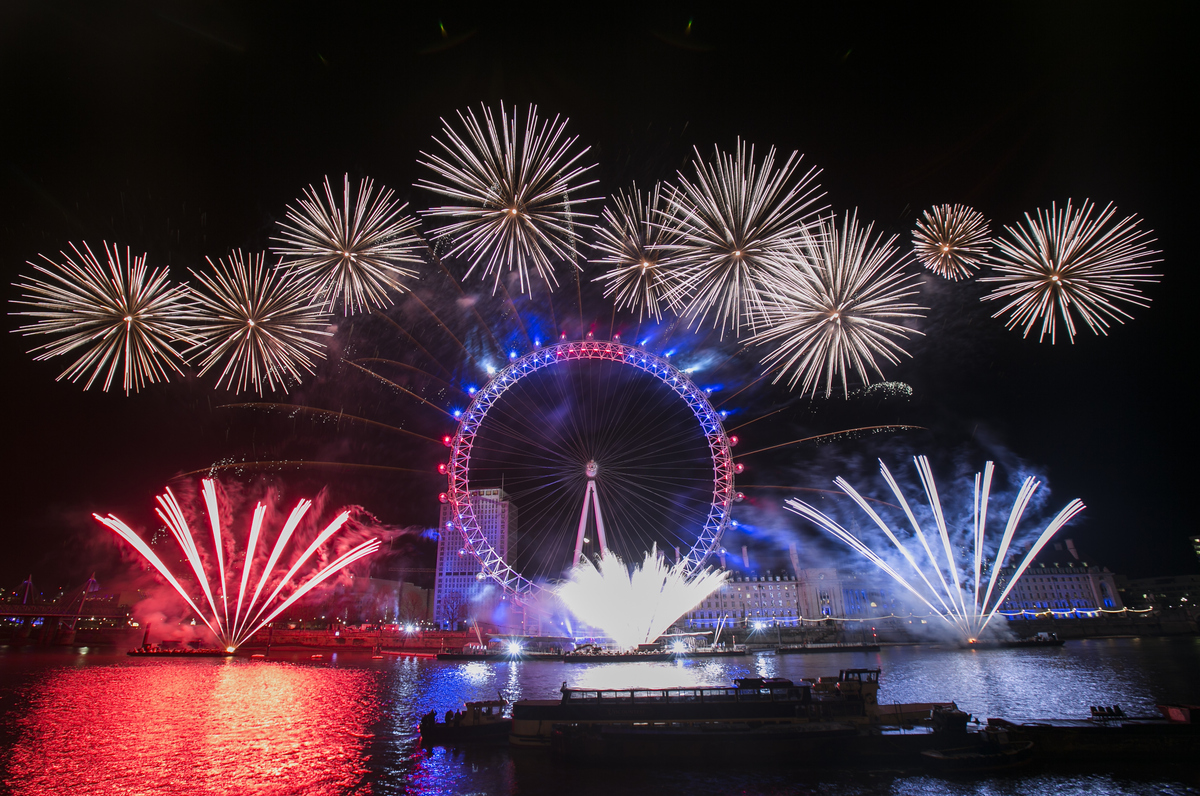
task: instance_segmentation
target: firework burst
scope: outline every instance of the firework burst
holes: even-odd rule
[[[405,291],[402,279],[416,277],[416,272],[398,264],[422,262],[415,252],[421,241],[408,232],[417,226],[416,220],[401,214],[407,206],[393,199],[393,191],[381,188],[376,194],[371,179],[363,179],[353,202],[349,178],[345,175],[340,207],[335,200],[328,177],[324,181],[324,200],[311,184],[297,203],[297,208],[287,207],[286,222],[280,222],[281,235],[271,239],[280,243],[271,250],[283,257],[282,265],[310,284],[327,310],[333,311],[340,300],[345,316],[373,306],[383,308],[391,305],[387,290]]]
[[[791,388],[799,382],[803,393],[815,394],[822,380],[826,397],[832,393],[834,378],[839,376],[844,393],[848,394],[848,373],[853,370],[869,385],[871,371],[884,378],[876,357],[896,365],[906,353],[897,341],[921,333],[900,324],[897,320],[922,317],[924,309],[906,300],[917,292],[918,276],[904,274],[903,259],[894,260],[896,237],[871,239],[871,225],[861,228],[854,213],[847,213],[839,229],[833,216],[822,221],[816,233],[806,230],[800,236],[789,260],[766,277],[767,288],[760,308],[763,330],[752,337],[751,342],[777,344],[763,359],[763,365],[780,367],[775,382],[787,376]]]
[[[596,198],[574,198],[570,195],[596,183],[580,181],[593,166],[577,165],[589,148],[571,152],[577,138],[564,135],[567,120],[539,121],[535,105],[530,107],[522,130],[515,107],[511,119],[502,105],[498,125],[490,108],[484,107],[482,125],[471,110],[457,113],[466,133],[461,135],[442,119],[445,139],[435,138],[445,155],[422,154],[421,164],[435,171],[439,180],[421,179],[417,185],[453,200],[455,204],[428,209],[424,215],[451,218],[451,222],[433,231],[431,235],[451,238],[449,256],[467,255],[471,263],[468,274],[482,264],[483,277],[494,276],[493,291],[497,289],[502,271],[517,268],[522,293],[531,289],[529,268],[549,285],[557,285],[552,259],[577,261],[578,223],[589,217],[575,208]]]
[[[737,333],[744,321],[753,326],[762,301],[762,281],[765,275],[783,266],[789,255],[789,245],[807,226],[806,217],[820,209],[812,206],[823,195],[814,179],[820,171],[811,169],[793,181],[803,157],[794,151],[781,168],[775,169],[775,151],[772,147],[761,164],[755,164],[754,149],[740,140],[732,155],[716,148],[714,161],[705,163],[696,149],[694,164],[696,175],[694,182],[679,174],[679,186],[668,188],[669,222],[676,240],[660,248],[674,263],[671,269],[672,294],[668,298],[684,307],[684,314],[700,325],[711,312],[714,327],[732,327]]]
[[[648,553],[644,562],[630,571],[615,553],[607,551],[596,565],[586,559],[571,570],[569,580],[556,588],[556,594],[579,619],[601,630],[621,649],[633,649],[639,644],[652,643],[681,616],[693,608],[722,585],[728,575],[727,571],[705,570],[689,577],[685,561],[669,567],[654,548]]]
[[[864,511],[905,559],[897,570],[879,552],[820,511],[799,499],[787,499],[785,507],[816,524],[868,559],[970,641],[979,637],[1031,562],[1059,529],[1086,507],[1077,499],[1070,501],[1046,527],[1005,582],[999,577],[1023,515],[1040,483],[1031,476],[1025,479],[1012,507],[998,547],[989,548],[986,533],[988,506],[994,471],[993,462],[987,462],[983,472],[975,475],[972,527],[969,539],[956,539],[949,528],[928,461],[924,456],[913,457],[928,500],[937,535],[925,532],[892,474],[880,460],[881,471],[913,530],[913,537],[921,546],[915,553],[898,535],[848,482],[840,477],[833,482]],[[955,548],[974,551],[966,562],[955,557]],[[984,587],[985,563],[993,562]],[[910,568],[920,580],[904,576]]]
[[[263,254],[252,255],[247,259],[237,250],[227,260],[210,261],[212,275],[192,272],[204,290],[195,290],[195,305],[191,330],[199,340],[193,348],[202,356],[200,376],[224,360],[225,364],[217,383],[218,388],[223,383],[236,392],[252,388],[262,394],[264,386],[286,392],[288,379],[301,380],[301,371],[313,373],[314,358],[324,358],[322,338],[332,335],[324,328],[328,317],[319,306],[311,303],[311,289],[296,275],[281,269],[266,267]]]
[[[634,184],[629,194],[620,191],[613,200],[614,207],[602,210],[602,223],[596,230],[600,240],[592,246],[602,255],[595,261],[611,267],[595,280],[605,283],[604,297],[613,296],[617,309],[637,310],[639,321],[646,316],[661,320],[661,306],[670,292],[668,278],[670,263],[663,255],[662,247],[670,243],[673,237],[669,226],[663,225],[665,204],[658,184],[644,196]]]
[[[379,550],[379,539],[365,541],[312,572],[306,580],[294,577],[312,560],[315,553],[339,533],[350,517],[350,510],[342,511],[294,561],[284,574],[278,564],[301,522],[312,505],[310,500],[301,500],[289,515],[258,575],[256,586],[250,589],[258,557],[265,552],[264,522],[268,506],[258,503],[250,523],[250,528],[242,559],[240,582],[233,558],[226,562],[226,542],[222,525],[223,514],[215,483],[212,479],[203,479],[202,490],[213,541],[211,558],[207,562],[188,525],[183,509],[169,488],[157,500],[156,513],[176,539],[203,595],[190,593],[149,545],[115,515],[93,517],[127,541],[161,574],[212,632],[226,649],[231,652],[311,590],[347,566]],[[259,599],[273,582],[274,586],[265,599]],[[291,591],[285,598],[280,596],[289,586]],[[231,595],[236,596],[236,602],[231,606]]]
[[[1137,230],[1139,222],[1135,214],[1110,224],[1117,210],[1111,203],[1093,219],[1094,204],[1086,199],[1078,210],[1073,210],[1070,200],[1061,212],[1054,204],[1049,211],[1038,210],[1036,220],[1025,214],[1026,227],[1004,227],[1008,236],[995,240],[998,249],[988,260],[999,274],[979,280],[1000,285],[982,299],[1008,301],[993,317],[1007,315],[1006,328],[1023,327],[1023,337],[1040,321],[1039,343],[1048,333],[1053,344],[1056,338],[1056,317],[1061,316],[1070,341],[1074,342],[1076,313],[1096,334],[1106,334],[1111,322],[1133,317],[1116,305],[1122,302],[1146,308],[1150,300],[1143,296],[1137,284],[1159,282],[1160,276],[1147,270],[1161,252],[1148,248],[1150,231]]]
[[[936,206],[924,212],[913,233],[914,255],[924,266],[938,276],[955,281],[970,278],[987,252],[987,247],[990,242],[988,222],[982,214],[966,206],[956,204]]]
[[[179,315],[186,309],[185,288],[169,284],[166,269],[148,271],[145,255],[133,257],[128,247],[123,262],[117,247],[103,244],[108,266],[103,265],[84,242],[82,251],[72,243],[73,256],[61,251],[62,263],[41,255],[46,265],[30,263],[44,278],[28,277],[15,285],[27,292],[13,303],[33,308],[12,314],[36,319],[16,330],[24,335],[45,335],[57,338],[31,350],[38,362],[83,348],[83,354],[57,378],[76,382],[86,376],[85,390],[90,388],[103,373],[103,390],[107,392],[118,370],[123,371],[123,388],[127,395],[148,383],[168,380],[170,370],[180,375],[183,358],[173,344],[191,342]]]

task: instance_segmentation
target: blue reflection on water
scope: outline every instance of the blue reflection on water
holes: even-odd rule
[[[882,668],[881,702],[954,701],[979,717],[1000,716],[1020,721],[1048,717],[1086,717],[1092,704],[1119,704],[1131,715],[1152,713],[1157,702],[1200,702],[1200,639],[1077,640],[1054,649],[961,651],[928,646],[887,648],[875,654],[786,655],[621,664],[571,664],[539,661],[447,662],[410,658],[371,659],[342,653],[320,662],[303,657],[266,663],[227,661],[229,667],[301,667],[316,689],[335,696],[285,706],[290,710],[342,716],[344,726],[370,721],[345,749],[361,747],[361,755],[323,756],[330,782],[357,780],[361,785],[341,792],[448,794],[518,794],[667,796],[671,794],[1040,794],[1103,794],[1196,793],[1200,779],[1191,760],[1175,766],[1124,771],[1118,767],[1049,770],[1029,769],[1013,776],[955,779],[889,772],[827,771],[789,765],[742,767],[734,760],[712,760],[708,766],[590,767],[563,764],[536,749],[422,747],[416,727],[421,714],[461,708],[465,701],[485,699],[555,698],[562,683],[595,688],[719,684],[747,675],[799,678],[836,674],[842,667]],[[117,687],[134,662],[106,651],[0,651],[0,739],[7,751],[29,749],[31,722],[28,695],[70,688],[70,673],[86,667],[98,687]],[[116,703],[79,700],[78,710],[60,701],[52,705],[54,721],[72,726],[105,726],[117,733],[138,731]],[[163,765],[152,752],[121,763],[144,793],[183,794],[201,792],[196,782],[163,779]],[[188,729],[195,718],[185,711],[174,728],[171,710],[154,714],[164,738]],[[40,765],[28,753],[7,755],[4,783],[14,783],[13,764]],[[258,793],[296,793],[297,782],[283,778]],[[159,663],[200,678],[207,669],[188,662]],[[229,726],[228,737],[235,742],[243,730]],[[270,741],[267,735],[242,742]]]

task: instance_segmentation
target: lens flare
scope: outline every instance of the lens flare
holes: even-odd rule
[[[152,548],[115,515],[102,516],[93,513],[95,519],[119,535],[132,546],[160,573],[211,631],[222,647],[235,649],[307,593],[344,568],[379,549],[381,542],[373,537],[322,566],[312,563],[315,553],[339,532],[349,519],[350,510],[343,510],[293,562],[282,577],[280,561],[300,523],[313,503],[302,499],[292,511],[276,539],[251,591],[256,560],[265,550],[263,527],[267,506],[259,502],[252,517],[239,579],[233,560],[227,562],[224,556],[226,544],[222,522],[223,511],[213,479],[203,479],[202,487],[212,538],[215,567],[205,560],[177,499],[169,488],[157,498],[156,513],[172,533],[180,547],[203,597],[184,586]],[[231,615],[231,579],[239,584]],[[296,577],[307,565],[308,574],[300,579]],[[264,591],[273,584],[269,596],[260,600]]]
[[[976,473],[971,536],[965,543],[952,537],[927,458],[923,456],[914,457],[938,534],[932,544],[896,480],[881,459],[880,470],[912,527],[914,536],[905,543],[859,492],[840,476],[833,482],[865,512],[905,560],[898,570],[876,549],[809,504],[795,498],[787,499],[784,507],[821,527],[875,564],[967,640],[978,639],[1032,561],[1060,528],[1086,507],[1078,498],[1070,501],[1046,527],[1005,581],[999,577],[1011,550],[1020,519],[1041,482],[1031,477],[1025,478],[1012,507],[998,547],[988,545],[986,523],[995,464],[986,461],[984,472]],[[974,550],[970,559],[956,558],[955,549]],[[914,572],[920,583],[906,576],[901,570]],[[910,548],[914,538],[920,545],[918,552]],[[990,561],[991,574],[984,572]],[[941,543],[941,552],[936,550],[938,539]]]

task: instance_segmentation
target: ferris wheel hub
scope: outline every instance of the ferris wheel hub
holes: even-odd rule
[[[593,479],[597,477],[599,468],[598,463],[594,460],[589,460],[585,466],[585,474],[589,479]]]

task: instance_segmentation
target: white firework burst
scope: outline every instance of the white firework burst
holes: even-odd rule
[[[569,572],[568,579],[555,588],[555,593],[579,619],[603,631],[620,649],[634,649],[640,644],[653,643],[681,616],[694,608],[722,585],[727,579],[728,571],[707,569],[689,576],[687,562],[668,565],[653,546],[641,564],[629,570],[615,553],[607,550],[597,563],[584,559]]]
[[[775,347],[762,359],[764,366],[779,366],[776,382],[786,376],[792,389],[799,381],[803,393],[815,395],[822,380],[826,398],[831,394],[835,377],[840,377],[843,393],[848,393],[848,373],[852,370],[868,385],[871,371],[884,378],[876,357],[896,365],[907,354],[897,341],[921,333],[898,322],[903,319],[923,317],[924,309],[907,300],[917,293],[919,276],[904,273],[904,258],[894,259],[896,236],[871,238],[872,226],[860,227],[854,212],[845,214],[840,229],[832,215],[821,222],[817,232],[803,231],[788,262],[768,274],[760,315],[763,329],[750,339],[756,344],[775,343]]]
[[[1022,327],[1025,337],[1040,320],[1039,343],[1049,334],[1052,344],[1056,341],[1056,317],[1061,317],[1071,343],[1074,339],[1076,314],[1096,334],[1106,334],[1112,320],[1121,323],[1132,316],[1116,304],[1123,303],[1146,307],[1150,302],[1137,286],[1141,283],[1157,283],[1162,275],[1148,272],[1148,264],[1161,261],[1160,252],[1149,248],[1152,232],[1136,229],[1140,221],[1134,214],[1110,225],[1117,209],[1111,203],[1093,219],[1094,204],[1087,200],[1075,211],[1069,199],[1065,209],[1038,210],[1036,220],[1025,213],[1025,226],[1005,227],[1006,236],[995,240],[998,250],[989,256],[989,262],[998,274],[979,280],[1000,285],[982,299],[1008,301],[993,317],[1007,315],[1006,328]]]
[[[938,276],[955,281],[972,277],[986,254],[990,242],[988,222],[982,214],[964,205],[947,205],[936,206],[924,212],[922,218],[917,220],[913,235],[914,255],[924,266]]]
[[[27,335],[46,335],[56,338],[31,350],[38,362],[83,348],[83,353],[59,377],[75,382],[87,375],[84,389],[89,389],[103,373],[103,390],[107,392],[117,372],[123,370],[123,387],[126,395],[149,383],[168,380],[170,370],[180,375],[183,357],[174,344],[191,342],[180,316],[186,309],[185,288],[169,283],[166,269],[147,270],[145,254],[134,258],[128,248],[123,261],[116,245],[103,244],[108,265],[102,265],[85,242],[82,251],[71,243],[73,255],[61,252],[61,263],[42,255],[45,265],[30,263],[44,278],[28,277],[14,285],[25,290],[24,296],[13,303],[32,308],[12,314],[36,319],[14,331]]]
[[[482,107],[482,125],[471,110],[457,113],[466,133],[464,137],[442,119],[445,140],[435,137],[444,155],[422,154],[421,164],[433,169],[440,180],[422,179],[416,184],[456,202],[421,212],[425,215],[450,218],[450,222],[432,231],[431,236],[451,238],[448,256],[465,255],[470,261],[468,274],[481,264],[483,277],[493,276],[493,293],[503,271],[517,269],[522,293],[531,289],[529,271],[531,266],[548,285],[557,285],[552,259],[567,260],[576,265],[579,221],[595,217],[580,212],[576,207],[599,197],[572,197],[597,181],[580,181],[594,165],[577,165],[589,148],[572,153],[577,137],[565,135],[566,120],[539,121],[536,106],[530,106],[522,129],[515,106],[511,119],[502,104],[498,124],[490,108]]]
[[[315,359],[324,357],[322,338],[332,334],[324,329],[329,315],[311,301],[312,294],[306,283],[291,272],[266,266],[261,253],[246,258],[237,250],[227,260],[209,261],[212,274],[192,272],[204,290],[194,290],[195,302],[192,331],[199,340],[192,350],[202,356],[200,376],[224,361],[224,367],[217,381],[218,388],[223,383],[236,392],[252,388],[262,395],[264,386],[287,392],[287,380],[301,381],[301,371],[313,373]]]
[[[662,251],[672,259],[670,300],[681,304],[685,315],[700,325],[711,312],[714,327],[731,327],[738,333],[744,320],[753,327],[761,300],[764,275],[781,267],[789,255],[789,244],[807,227],[809,216],[821,210],[812,206],[823,195],[815,181],[818,169],[811,169],[793,181],[803,156],[794,151],[781,168],[775,169],[775,148],[771,148],[761,164],[755,164],[754,148],[739,140],[732,155],[715,148],[715,160],[705,163],[696,149],[694,182],[679,174],[679,185],[670,187],[667,195],[672,231],[679,239],[663,246]]]
[[[335,200],[328,177],[324,181],[324,199],[311,184],[297,203],[297,208],[288,205],[285,222],[280,222],[281,235],[271,239],[280,243],[271,250],[284,258],[282,264],[312,286],[324,307],[332,312],[340,301],[345,316],[374,307],[383,308],[391,305],[387,290],[405,291],[403,279],[415,277],[416,272],[399,264],[422,262],[416,252],[421,240],[408,232],[416,227],[417,220],[401,214],[407,205],[394,200],[392,191],[383,187],[375,194],[373,181],[365,178],[360,183],[356,198],[352,197],[349,179],[345,174],[340,206]]]
[[[670,293],[669,284],[670,262],[661,248],[674,238],[670,227],[663,224],[665,205],[659,184],[646,194],[639,192],[635,183],[629,194],[620,191],[613,199],[614,207],[602,210],[602,224],[595,228],[600,240],[592,246],[602,255],[594,261],[610,265],[609,269],[595,280],[605,283],[604,297],[614,296],[617,309],[637,310],[639,321],[646,315],[661,320],[661,308]]]
[[[868,559],[971,643],[978,639],[1000,609],[1023,574],[1041,550],[1062,527],[1086,507],[1078,498],[1070,501],[1044,529],[1013,571],[1005,571],[1019,542],[1016,536],[1020,521],[1041,482],[1032,477],[1026,477],[1009,512],[1006,527],[998,543],[989,539],[986,531],[994,469],[994,462],[986,462],[983,472],[974,476],[973,525],[965,532],[955,530],[946,517],[927,457],[913,457],[926,495],[936,533],[920,523],[916,513],[891,472],[880,459],[880,470],[914,533],[907,540],[882,517],[855,488],[839,476],[834,483],[866,513],[904,560],[887,553],[887,546],[874,547],[813,506],[794,498],[785,501],[785,508],[813,522]],[[962,555],[973,549],[973,556]]]

